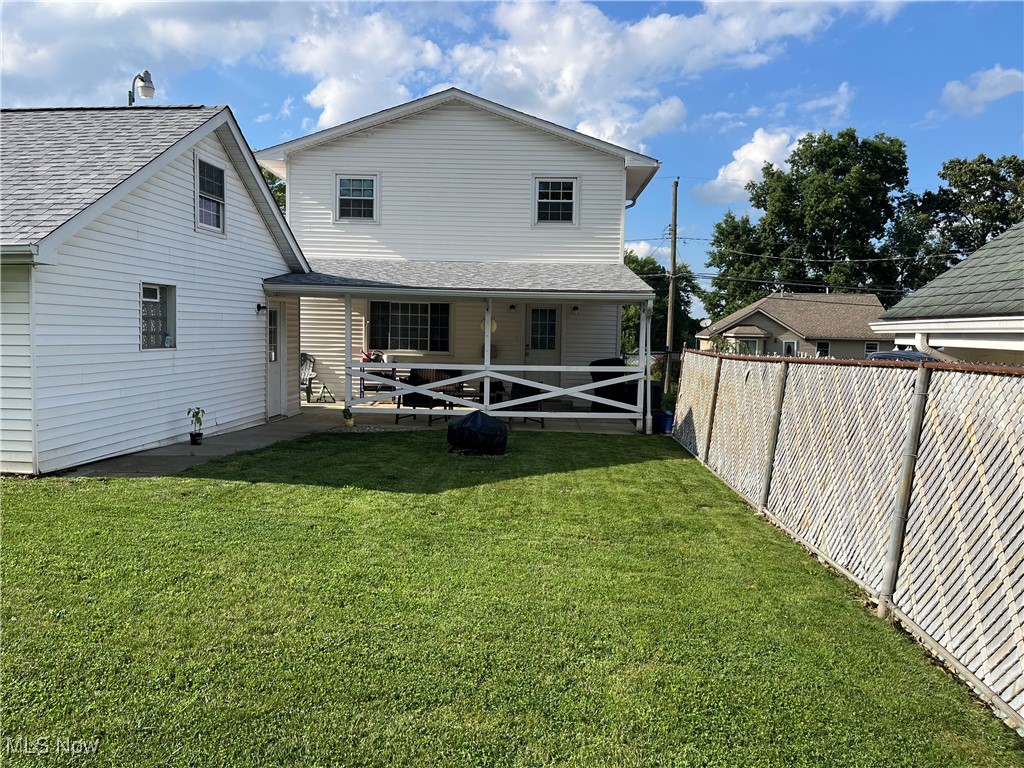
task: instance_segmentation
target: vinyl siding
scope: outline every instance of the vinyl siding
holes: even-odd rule
[[[289,297],[285,299],[285,330],[286,340],[285,363],[288,369],[285,410],[287,416],[294,416],[299,414],[301,409],[301,395],[298,381],[299,377],[301,325],[300,314],[300,301],[298,297]]]
[[[289,221],[307,257],[357,258],[366,257],[435,260],[530,260],[622,262],[625,179],[624,160],[535,130],[462,104],[448,104],[369,130],[295,153],[288,158]],[[579,225],[533,225],[534,175],[578,178]],[[337,174],[379,174],[379,223],[335,223]]]
[[[33,406],[31,332],[31,266],[3,266],[0,270],[0,428],[0,471],[24,474],[34,473]]]
[[[40,471],[50,471],[114,455],[187,439],[190,424],[185,409],[195,404],[206,408],[204,432],[209,435],[257,424],[266,419],[266,320],[254,312],[256,303],[266,303],[262,280],[288,269],[218,140],[213,135],[199,142],[200,155],[225,169],[225,236],[194,230],[194,152],[189,150],[59,248],[60,265],[36,269],[36,389]],[[141,349],[140,286],[143,282],[174,286],[176,314],[175,349]]]
[[[316,357],[317,382],[326,382],[340,402],[344,400],[345,322],[344,300],[337,298],[302,298],[302,351]],[[619,314],[617,305],[579,303],[580,313],[574,316],[571,311],[572,304],[557,305],[561,316],[562,340],[562,365],[587,365],[594,360],[618,355]],[[451,302],[451,334],[452,350],[450,354],[434,353],[389,352],[388,357],[402,372],[427,362],[478,366],[483,364],[483,333],[480,326],[484,316],[484,301]],[[526,332],[526,307],[525,303],[494,300],[492,308],[492,317],[498,325],[492,336],[492,363],[496,365],[522,365]],[[368,301],[353,299],[353,327],[351,359],[358,360],[361,350],[366,349],[365,320],[368,310]],[[587,373],[563,373],[563,386],[571,386],[591,380]],[[508,306],[516,304],[516,312],[510,312]],[[359,394],[354,384],[353,395]]]

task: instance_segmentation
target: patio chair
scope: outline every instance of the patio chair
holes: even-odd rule
[[[315,357],[303,352],[300,355],[300,389],[304,389],[306,393],[306,402],[309,403],[312,399],[312,383],[315,377]]]
[[[398,398],[398,407],[424,408],[429,411],[439,406],[448,411],[453,410],[453,405],[450,401],[419,392],[402,393]],[[412,369],[409,376],[400,379],[401,382],[418,386],[456,377],[461,375],[461,371],[440,371],[428,369]],[[462,394],[462,383],[441,386],[437,391],[455,395]],[[432,424],[433,418],[443,418],[447,421],[451,417],[450,413],[436,416],[428,412],[428,427]],[[417,414],[395,414],[395,424],[402,418],[411,417],[415,420]]]
[[[531,396],[543,394],[545,390],[515,382],[513,382],[511,388],[509,399],[514,400]],[[513,411],[517,410],[524,411],[543,411],[543,401],[532,401],[524,404],[517,404],[510,406],[507,410]],[[535,421],[540,423],[543,430],[545,427],[545,421],[543,417],[522,417],[523,423],[530,421]],[[509,425],[513,423],[515,417],[509,417]]]
[[[628,404],[636,403],[636,382],[620,382],[592,389],[593,395]],[[625,367],[626,363],[621,358],[598,359],[590,363],[590,367],[608,367],[612,366]],[[592,382],[599,382],[616,378],[623,374],[615,372],[591,372]],[[618,412],[626,408],[621,409],[603,403],[591,402],[591,412]]]

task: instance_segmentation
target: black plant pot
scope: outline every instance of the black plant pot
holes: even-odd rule
[[[190,445],[202,445],[203,432],[190,432]]]

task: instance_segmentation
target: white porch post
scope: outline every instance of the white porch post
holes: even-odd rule
[[[644,410],[644,434],[652,434],[653,429],[652,420],[650,372],[651,374],[651,319],[653,312],[653,299],[645,303],[641,313],[642,319],[643,355],[642,360],[644,375],[642,381],[643,395],[645,403]]]
[[[484,348],[483,363],[485,368],[483,402],[485,413],[490,404],[490,378],[487,372],[491,364],[491,350],[492,300],[486,297],[485,302],[484,331]]]
[[[352,400],[351,356],[352,342],[352,298],[351,294],[345,294],[345,346],[343,360],[344,360],[345,384],[345,406],[349,408]]]

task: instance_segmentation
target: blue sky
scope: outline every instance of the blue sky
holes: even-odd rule
[[[34,3],[2,3],[2,106],[124,105],[132,74],[149,67],[157,86],[156,104],[230,104],[253,148],[261,148],[453,85],[476,94],[658,157],[664,167],[627,218],[626,240],[642,253],[653,252],[666,263],[671,181],[680,176],[679,225],[681,259],[700,271],[713,224],[727,210],[748,211],[743,182],[758,177],[763,161],[783,164],[794,141],[805,132],[855,127],[862,136],[882,131],[906,141],[913,189],[935,188],[941,162],[951,158],[1024,153],[1024,2],[949,3],[476,3]]]

